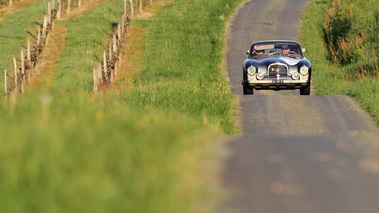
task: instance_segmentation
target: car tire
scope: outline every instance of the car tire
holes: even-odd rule
[[[254,90],[250,88],[243,86],[243,94],[246,95],[253,95],[254,94]]]
[[[300,91],[300,95],[310,95],[310,84],[308,85],[304,88],[301,88]]]

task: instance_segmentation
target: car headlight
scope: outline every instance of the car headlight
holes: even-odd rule
[[[309,68],[305,66],[302,66],[300,69],[300,73],[303,75],[307,75],[308,73]]]
[[[296,73],[294,73],[292,74],[292,78],[295,80],[299,79],[300,75],[297,71]]]
[[[247,73],[250,75],[254,75],[256,72],[256,68],[254,66],[250,66],[247,70]]]
[[[259,72],[257,75],[257,79],[260,80],[262,80],[264,77],[264,73]]]

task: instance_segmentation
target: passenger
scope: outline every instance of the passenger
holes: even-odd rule
[[[263,55],[264,54],[264,50],[257,50],[257,55]]]

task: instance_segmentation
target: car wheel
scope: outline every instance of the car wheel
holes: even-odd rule
[[[308,85],[304,88],[301,88],[300,91],[300,95],[310,95],[310,84]]]
[[[248,88],[244,86],[243,87],[243,94],[246,95],[253,95],[254,91],[253,89]]]

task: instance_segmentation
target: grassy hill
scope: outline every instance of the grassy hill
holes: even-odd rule
[[[217,189],[216,167],[212,164],[220,155],[221,139],[238,131],[234,119],[234,96],[230,93],[225,71],[222,65],[223,57],[225,22],[242,0],[177,0],[168,2],[156,15],[149,19],[137,19],[131,22],[144,32],[141,62],[132,75],[132,83],[125,87],[118,86],[94,95],[91,91],[92,69],[99,60],[116,25],[121,19],[123,1],[105,1],[79,16],[55,22],[56,25],[66,29],[65,42],[59,45],[62,53],[55,63],[51,77],[45,79],[42,72],[38,78],[44,79],[35,86],[26,88],[26,93],[18,96],[12,95],[8,100],[0,99],[0,125],[2,137],[0,144],[0,212],[175,212],[205,212],[211,209],[213,196]],[[2,50],[14,43],[17,54],[31,25],[18,26],[18,16],[25,13],[19,11],[0,22],[2,36],[10,40],[0,44]],[[40,23],[38,18],[40,11],[38,5],[23,8],[23,11],[36,10],[36,19],[31,19],[31,23]],[[4,62],[9,55],[4,53],[0,63],[3,70],[6,66]],[[9,29],[20,28],[17,35],[7,33]],[[129,83],[130,79],[120,78],[118,84]]]

